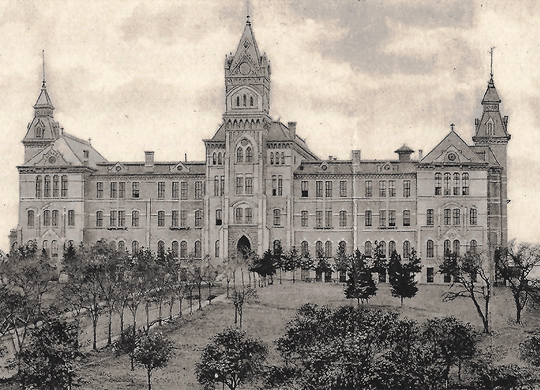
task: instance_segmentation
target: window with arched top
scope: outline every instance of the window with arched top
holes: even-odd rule
[[[62,175],[61,180],[61,197],[64,198],[68,196],[68,179],[67,175]]]
[[[161,239],[157,244],[157,251],[159,256],[163,256],[165,252],[165,244]]]
[[[250,100],[250,107],[253,107],[254,105],[254,99],[251,95]]]
[[[404,241],[403,244],[403,257],[404,259],[408,259],[410,256],[411,249],[411,245],[409,241]]]
[[[245,162],[250,163],[253,161],[253,153],[252,148],[248,146],[245,151]]]
[[[196,241],[194,247],[194,256],[197,260],[198,259],[202,258],[202,250],[201,241]]]
[[[139,251],[139,242],[137,241],[132,241],[132,255],[136,255]]]
[[[451,252],[450,244],[451,246],[450,240],[445,240],[443,245],[444,255],[446,258]]]
[[[48,240],[44,240],[42,244],[42,249],[48,256],[49,252],[49,244]]]
[[[396,245],[395,241],[389,241],[388,245],[389,255],[391,257],[393,252],[396,251]]]
[[[456,172],[453,175],[453,195],[456,196],[461,195],[460,180],[460,174]]]
[[[284,165],[285,163],[285,159],[284,152],[281,152],[281,164]]]
[[[222,154],[220,151],[218,154],[218,165],[222,165]]]
[[[444,195],[449,195],[451,194],[450,189],[451,174],[449,172],[445,172],[447,173],[444,173]]]
[[[237,149],[237,163],[241,163],[244,162],[244,153],[243,148],[239,147]]]
[[[35,214],[34,210],[28,210],[27,213],[27,226],[30,227],[34,227],[35,221]]]
[[[433,258],[434,256],[434,244],[433,240],[428,240],[426,246],[426,257],[429,258]]]
[[[324,254],[325,252],[325,257],[328,258],[332,257],[332,242],[330,241],[326,241],[325,244],[325,249]]]
[[[272,151],[270,154],[270,164],[273,165],[274,163],[274,154]]]
[[[50,197],[51,194],[50,193],[51,180],[49,175],[46,175],[44,178],[44,197]]]
[[[53,178],[53,197],[59,197],[59,177],[58,175],[54,175]]]
[[[318,257],[319,258],[324,256],[323,244],[322,241],[317,241],[316,244],[316,257]]]
[[[364,255],[367,257],[371,257],[372,255],[372,245],[371,241],[366,241],[364,245]]]
[[[51,243],[51,256],[54,257],[58,257],[58,242],[57,240],[53,240]]]
[[[215,241],[214,250],[214,256],[215,258],[219,258],[220,254],[220,241],[218,240]]]
[[[36,198],[41,198],[42,194],[42,180],[41,176],[36,176],[36,181],[35,194]]]
[[[273,243],[273,252],[274,254],[278,254],[278,253],[282,252],[282,248],[281,241],[279,240],[274,240]]]
[[[35,129],[35,138],[43,138],[44,134],[44,128],[41,126],[36,126]]]
[[[245,107],[247,104],[247,97],[244,93],[243,98],[243,106]]]
[[[309,250],[309,245],[307,241],[303,241],[301,244],[301,254],[304,258],[308,256]]]
[[[240,104],[240,98],[238,95],[236,98],[236,106],[238,106],[239,108]]]
[[[469,174],[466,172],[462,174],[462,195],[469,195]]]
[[[187,247],[188,249],[187,243],[186,241],[182,241],[180,244],[180,258],[184,259],[187,258]]]
[[[436,172],[438,173],[435,173],[435,195],[442,195],[442,175],[440,172]]]
[[[212,156],[212,164],[215,165],[217,164],[217,156],[215,152],[214,152]]]
[[[486,134],[489,136],[494,135],[494,128],[493,123],[490,118],[486,125]]]
[[[477,254],[477,241],[475,240],[471,240],[470,243],[469,250],[472,255]]]
[[[118,252],[122,252],[121,253],[125,252],[125,242],[123,241],[119,241],[118,244]]]
[[[457,255],[461,254],[460,253],[460,241],[458,240],[454,240],[453,243],[453,253]]]
[[[386,242],[384,241],[380,241],[379,244],[379,249],[378,247],[379,253],[381,258],[386,258]]]

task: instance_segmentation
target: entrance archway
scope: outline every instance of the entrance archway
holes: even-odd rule
[[[237,247],[237,253],[244,259],[246,259],[249,255],[251,251],[251,244],[248,238],[244,235],[238,240]]]

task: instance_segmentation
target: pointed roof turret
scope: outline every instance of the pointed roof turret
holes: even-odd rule
[[[44,50],[42,51],[43,65],[43,77],[41,91],[39,96],[34,106],[35,109],[39,109],[48,108],[54,111],[54,107],[51,100],[46,87],[45,65],[44,54]]]
[[[491,74],[490,80],[489,80],[487,89],[484,96],[482,100],[482,104],[497,104],[501,103],[499,96],[495,87],[493,79],[493,75]]]
[[[260,64],[260,54],[251,25],[250,17],[251,16],[247,15],[246,24],[235,53],[233,57],[230,69],[234,69],[241,60],[245,58],[251,61],[251,63],[257,67],[257,69]]]

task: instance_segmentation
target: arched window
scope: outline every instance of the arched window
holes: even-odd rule
[[[494,130],[493,132],[494,126],[493,128],[493,123],[490,119],[486,125],[487,128],[486,133],[488,136],[493,135],[494,135]]]
[[[178,241],[174,240],[171,245],[171,249],[174,256],[177,257],[178,257],[179,251],[179,245]]]
[[[62,198],[66,198],[68,195],[68,179],[67,175],[63,175],[61,178],[61,196]]]
[[[450,253],[451,252],[450,245],[451,245],[450,240],[445,240],[444,243],[443,247],[444,251],[444,256],[447,257]]]
[[[253,153],[251,147],[248,146],[246,149],[245,154],[245,162],[250,163],[252,162],[253,158]]]
[[[164,255],[165,251],[165,243],[161,240],[157,242],[158,251],[158,255]]]
[[[244,161],[243,149],[240,147],[238,147],[237,152],[237,163],[240,163]]]
[[[280,226],[281,224],[281,210],[279,209],[274,209],[273,212],[273,225],[276,226]]]
[[[28,210],[27,213],[27,226],[30,227],[34,227],[35,221],[35,214],[34,210]]]
[[[275,254],[281,251],[282,251],[282,247],[281,242],[280,240],[274,240],[273,243],[273,253]]]
[[[123,241],[119,241],[118,244],[118,252],[122,252],[121,253],[125,252],[125,242]]]
[[[453,252],[458,255],[460,254],[460,241],[458,240],[454,240],[453,243]]]
[[[187,243],[186,241],[182,241],[180,244],[180,258],[184,259],[187,258]]]
[[[194,250],[194,256],[196,259],[200,259],[202,256],[202,254],[201,241],[195,241]]]
[[[396,251],[396,246],[395,241],[391,241],[388,243],[389,255],[391,257],[393,252]]]
[[[240,106],[240,98],[238,95],[236,98],[236,105],[239,106]]]
[[[477,218],[478,213],[476,208],[471,208],[470,211],[470,216],[469,214],[470,220],[470,225],[477,225],[478,221],[477,220],[478,216]]]
[[[51,243],[51,253],[52,257],[58,257],[58,244],[57,240],[53,240]]]
[[[52,213],[52,226],[59,226],[59,211],[57,210],[53,210]]]
[[[303,241],[301,244],[301,253],[302,257],[306,258],[309,252],[309,245],[307,241]]]
[[[35,138],[43,138],[44,131],[42,126],[36,126],[35,129]]]
[[[408,259],[410,256],[411,246],[409,241],[404,241],[403,246],[403,257],[404,259]]]
[[[54,175],[53,178],[53,197],[59,197],[59,177],[58,175]]]
[[[51,214],[50,210],[44,210],[43,213],[43,225],[46,226],[50,226],[51,220]]]
[[[44,178],[44,197],[50,197],[50,176],[48,175],[47,174]]]
[[[270,164],[273,165],[274,163],[274,154],[272,151],[270,154]]]
[[[44,250],[46,254],[49,255],[49,244],[48,240],[44,240],[42,244],[43,252]]]
[[[340,241],[338,245],[339,251],[340,253],[345,254],[346,254],[346,242],[344,241]]]
[[[453,195],[457,196],[461,195],[460,192],[461,192],[460,183],[460,174],[456,172],[456,173],[453,174]]]
[[[366,241],[364,247],[364,253],[366,257],[371,257],[372,255],[372,243],[370,241]]]
[[[139,242],[137,241],[132,241],[132,255],[136,255],[139,251]]]
[[[451,175],[449,172],[445,172],[447,173],[444,173],[444,195],[451,195],[450,187]]]
[[[379,246],[379,250],[381,258],[386,258],[386,242],[384,241],[380,241]]]
[[[103,211],[97,211],[96,214],[96,227],[103,227]]]
[[[332,242],[330,241],[326,241],[325,244],[325,257],[328,258],[332,257]]]
[[[461,218],[460,209],[456,209],[458,208],[454,209],[453,210],[453,225],[458,226],[461,224]]]
[[[465,173],[462,174],[462,195],[469,195],[469,174],[465,172]]]
[[[220,151],[218,154],[218,165],[222,165],[222,154]]]
[[[440,172],[436,172],[438,173],[435,173],[435,195],[442,195],[442,175]]]
[[[285,161],[284,152],[281,152],[281,164],[284,165],[285,163]]]
[[[477,254],[477,241],[475,240],[471,240],[470,243],[470,248],[469,246],[470,253],[474,255]]]
[[[215,165],[216,165],[217,161],[216,157],[216,153],[214,151],[212,158],[212,164]]]
[[[434,256],[434,243],[432,240],[428,240],[427,242],[426,249],[426,257],[429,258],[433,258]]]
[[[109,242],[109,249],[115,251],[117,250],[117,246],[115,241],[113,240]]]
[[[316,244],[316,256],[318,257],[322,257],[324,256],[323,245],[322,241],[317,241]]]
[[[42,194],[42,180],[41,176],[36,176],[36,194],[36,198],[41,198]]]
[[[243,106],[245,107],[247,104],[247,97],[244,93],[243,98]]]
[[[214,252],[215,252],[214,254],[215,258],[219,258],[220,256],[220,241],[218,240],[215,241]]]

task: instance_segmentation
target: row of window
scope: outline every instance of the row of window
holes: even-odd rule
[[[315,195],[317,198],[328,197],[333,197],[333,181],[315,181]],[[309,181],[301,181],[301,197],[309,197]],[[347,181],[340,181],[339,188],[339,197],[347,197]]]
[[[285,163],[285,156],[284,152],[270,152],[270,164],[273,165],[284,165]]]
[[[448,225],[461,226],[461,210],[457,208],[452,209],[446,208],[443,212],[443,219],[444,225]],[[478,225],[478,212],[476,208],[471,208],[469,211],[469,224],[473,226]],[[426,216],[426,226],[434,226],[434,209],[428,209]]]
[[[212,156],[212,164],[215,165],[222,165],[225,158],[225,153],[221,153],[221,152],[218,153],[214,152]]]
[[[56,198],[59,197],[64,198],[68,197],[68,178],[66,174],[61,176],[57,175],[49,176],[51,175],[43,175],[45,176],[37,175],[35,183],[35,197],[38,198],[44,197],[47,198],[52,197]]]
[[[448,239],[443,242],[443,250],[445,255],[452,253],[459,255],[461,250],[461,244],[459,240],[455,240],[452,242]],[[426,244],[426,258],[434,258],[435,253],[434,248],[434,240],[428,240]],[[476,240],[470,240],[468,251],[476,255],[477,251],[478,244]]]
[[[315,228],[333,228],[332,221],[332,210],[317,210],[315,214]],[[306,209],[301,212],[301,227],[309,227],[309,213]],[[339,227],[347,227],[347,213],[344,209],[339,212]],[[323,221],[323,215],[324,217],[324,224]]]
[[[396,227],[396,210],[379,210],[379,227]],[[403,210],[402,217],[402,225],[405,227],[411,226],[411,214],[410,210]],[[364,216],[365,222],[365,226],[369,227],[373,226],[373,214],[371,210],[366,210]]]
[[[469,173],[466,172],[461,174],[458,171],[452,174],[449,172],[444,173],[444,175],[440,172],[435,172],[435,195],[452,195],[456,196],[463,195],[469,195]]]
[[[171,199],[177,199],[188,200],[188,182],[184,181],[180,182],[174,180],[171,184]],[[121,199],[126,198],[126,182],[109,182],[109,199],[115,199],[119,198]],[[204,181],[196,181],[194,184],[195,188],[194,197],[197,200],[203,199],[205,191],[204,190]],[[161,181],[157,183],[157,199],[166,199],[166,182]],[[140,198],[140,182],[131,182],[131,198]],[[104,182],[96,182],[96,197],[100,199],[104,198]]]
[[[42,217],[43,217],[42,222],[43,226],[47,227],[49,226],[58,227],[60,222],[60,215],[59,210],[43,210]],[[27,226],[32,227],[36,226],[36,216],[34,210],[27,210]],[[75,226],[75,210],[68,210],[67,226],[71,227]]]
[[[396,180],[378,180],[378,191],[379,197],[397,197],[396,184]],[[403,180],[402,187],[402,196],[405,198],[409,198],[411,195],[411,180]],[[365,197],[369,198],[373,197],[373,180],[366,180],[364,183]]]
[[[126,227],[126,215],[124,210],[111,210],[109,213],[109,227]],[[182,228],[187,226],[187,220],[188,214],[187,210],[172,210],[171,217],[171,228],[179,227]],[[135,210],[131,212],[131,227],[140,227],[140,215],[139,211]],[[203,221],[203,214],[202,210],[196,210],[194,217],[194,227],[202,227]],[[104,226],[104,215],[103,211],[96,211],[96,227],[100,228]],[[166,223],[166,218],[165,211],[158,211],[158,227],[165,227]]]
[[[332,251],[333,245],[329,240],[324,243],[318,240],[315,244],[315,256],[330,258],[334,256]],[[386,258],[387,254],[390,255],[397,250],[396,242],[392,240],[388,242],[388,247],[385,241],[378,241],[380,254],[382,258]],[[411,251],[411,243],[407,240],[402,243],[402,254],[403,258],[409,258]],[[373,257],[374,246],[370,241],[366,241],[364,245],[364,255],[368,257]],[[301,255],[306,257],[309,252],[309,244],[306,240],[301,243]],[[338,251],[345,253],[346,244],[345,241],[340,241],[338,245]],[[276,246],[276,242],[274,242],[274,247]]]
[[[237,148],[236,155],[236,162],[239,163],[252,163],[253,161],[253,151],[251,147],[251,146],[244,147],[240,146]]]
[[[236,178],[236,195],[252,195],[253,193],[253,177],[249,176],[237,175]],[[216,182],[214,182],[215,186]]]

